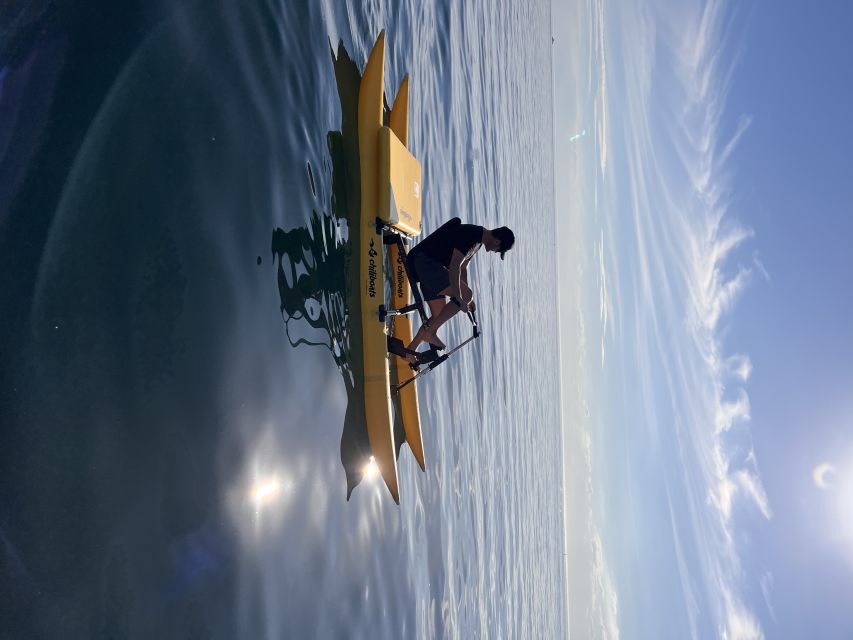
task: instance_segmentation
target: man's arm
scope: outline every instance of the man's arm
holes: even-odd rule
[[[468,309],[472,312],[476,311],[476,307],[473,298],[473,292],[467,280],[467,265],[471,258],[467,258],[469,259],[464,261],[461,267],[461,289],[463,300],[468,301]]]
[[[451,290],[449,295],[462,299],[462,288],[461,284],[463,272],[466,272],[463,262],[465,257],[458,249],[454,249],[449,266],[449,283]],[[462,300],[466,302],[467,300]]]
[[[462,302],[469,310],[473,311],[476,307],[473,306],[473,294],[467,282],[467,261],[464,255],[458,249],[454,249],[449,267],[450,296],[456,298]]]

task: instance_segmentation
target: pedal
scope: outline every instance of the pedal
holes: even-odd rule
[[[416,359],[416,363],[408,365],[416,372],[420,366],[431,364],[443,357],[434,346],[424,351],[412,351],[406,348],[403,342],[398,338],[389,335],[387,338],[387,352],[405,359],[408,355],[414,355]]]
[[[388,352],[398,356],[404,358],[408,355],[408,351],[405,347],[404,343],[398,338],[389,335],[387,338],[387,348]]]
[[[428,350],[417,353],[418,365],[429,364],[437,360],[441,357],[436,347],[431,346]]]

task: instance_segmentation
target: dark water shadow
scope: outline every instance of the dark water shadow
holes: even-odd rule
[[[340,457],[346,475],[347,500],[362,478],[364,467],[371,454],[365,418],[363,386],[363,359],[358,267],[352,248],[359,245],[360,179],[358,144],[358,95],[361,79],[361,72],[340,41],[336,52],[330,47],[341,110],[341,129],[327,133],[327,145],[332,172],[332,193],[329,212],[312,211],[309,226],[285,230],[277,228],[272,232],[271,250],[276,263],[280,308],[288,340],[293,348],[321,347],[328,350],[340,372],[348,396],[340,447]],[[400,420],[395,420],[395,442],[398,457],[405,436]],[[313,168],[308,164],[308,177],[311,189],[316,195]],[[387,120],[388,107],[385,103],[385,116]]]

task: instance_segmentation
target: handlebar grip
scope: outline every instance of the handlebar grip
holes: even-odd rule
[[[448,354],[443,354],[433,362],[429,363],[428,367],[430,371],[435,368],[448,359]]]

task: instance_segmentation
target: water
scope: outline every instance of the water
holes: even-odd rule
[[[548,3],[412,3],[393,3],[144,3],[79,11],[31,6],[16,17],[2,48],[0,227],[2,342],[0,504],[2,543],[0,626],[14,637],[556,637],[566,635],[558,378],[552,155],[550,15]],[[453,215],[486,226],[509,225],[519,240],[505,261],[479,254],[471,267],[481,318],[482,338],[419,384],[428,473],[422,473],[405,445],[399,454],[401,505],[396,507],[381,482],[359,478],[367,447],[358,396],[358,343],[350,332],[348,220],[355,212],[354,108],[359,72],[378,32],[387,33],[386,92],[391,94],[405,72],[411,75],[410,146],[424,167],[424,220],[427,233]],[[471,329],[456,319],[443,336],[451,345],[466,338]],[[258,482],[269,495],[256,500]]]

